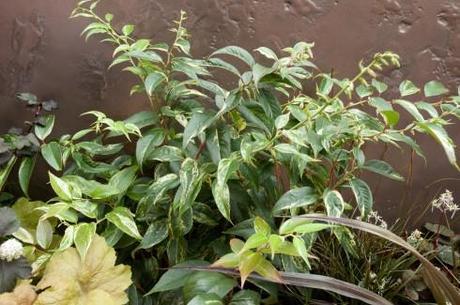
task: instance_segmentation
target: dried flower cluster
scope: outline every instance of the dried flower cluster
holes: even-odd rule
[[[12,238],[4,242],[0,247],[0,259],[5,261],[10,262],[19,258],[24,255],[23,251],[23,247],[22,244],[18,241],[16,239]]]
[[[452,219],[455,215],[456,211],[460,210],[460,207],[456,204],[454,203],[454,199],[451,191],[450,191],[446,189],[444,193],[440,194],[438,198],[434,199],[431,203],[432,207],[432,210],[437,209],[442,212],[444,213],[451,212],[451,217]]]

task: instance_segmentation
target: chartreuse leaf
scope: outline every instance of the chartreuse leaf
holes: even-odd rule
[[[283,210],[288,209],[308,206],[318,201],[318,197],[313,188],[307,186],[307,187],[296,188],[289,191],[282,195],[273,208],[273,213],[278,213]]]
[[[393,167],[386,162],[381,160],[368,160],[370,161],[366,161],[362,168],[367,170],[387,177],[394,180],[400,181],[404,181],[404,178],[392,168]]]
[[[128,303],[128,297],[125,291],[131,284],[131,271],[129,266],[123,265],[115,265],[116,257],[115,249],[109,247],[103,237],[95,235],[84,258],[79,255],[78,251],[74,248],[69,248],[63,251],[54,253],[46,266],[43,276],[37,285],[38,289],[42,290],[34,304],[35,305],[75,304],[96,305],[102,304],[121,305]]]
[[[136,239],[143,239],[139,232],[131,212],[128,208],[119,206],[115,208],[110,212],[106,215],[106,219],[113,224],[122,231],[128,235]]]
[[[297,236],[294,236],[293,238],[293,242],[294,246],[297,251],[299,255],[304,261],[307,265],[310,270],[311,268],[308,257],[308,252],[305,243],[305,241],[301,238]]]
[[[372,209],[373,203],[373,196],[370,188],[365,181],[355,178],[349,182],[353,192],[359,209],[361,213],[361,217],[365,218]]]
[[[85,258],[91,244],[96,233],[96,223],[82,223],[77,225],[74,232],[73,237],[73,241],[80,256],[83,260]]]
[[[424,93],[426,97],[432,97],[442,95],[448,93],[449,91],[443,84],[438,81],[434,81],[434,80],[425,84],[424,89]]]
[[[239,268],[241,279],[241,287],[244,287],[244,284],[247,278],[250,274],[256,270],[259,265],[264,259],[263,255],[261,253],[255,252],[248,252],[250,251],[243,253],[240,255],[240,261]]]
[[[279,229],[279,234],[286,235],[294,233],[303,234],[315,233],[316,232],[333,227],[332,225],[320,223],[315,223],[303,219],[291,218],[282,223]]]
[[[21,164],[18,171],[19,184],[24,194],[28,197],[28,190],[31,176],[35,165],[35,161],[36,159],[32,157],[25,157],[21,162]]]

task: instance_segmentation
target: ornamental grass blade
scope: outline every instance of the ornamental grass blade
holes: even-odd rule
[[[314,274],[285,272],[279,272],[280,281],[276,281],[253,273],[247,279],[256,280],[268,281],[280,284],[291,285],[308,288],[325,290],[339,294],[343,296],[359,300],[370,305],[392,305],[394,304],[373,292],[350,283],[345,282],[331,277]],[[240,276],[239,272],[233,269],[217,268],[202,265],[204,266],[185,266],[179,268],[184,268],[197,271],[207,271],[218,272],[233,276]]]
[[[460,293],[457,289],[440,270],[437,269],[433,264],[414,248],[404,240],[395,234],[388,230],[375,225],[357,220],[344,218],[330,217],[320,214],[311,214],[307,215],[297,216],[293,218],[299,218],[339,224],[352,228],[367,232],[385,239],[394,243],[404,248],[413,254],[423,265],[423,270],[422,274],[424,278],[425,282],[432,292],[438,304],[443,305],[448,304],[447,301],[453,304],[460,304]]]

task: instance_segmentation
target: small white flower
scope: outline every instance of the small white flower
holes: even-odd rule
[[[368,216],[367,221],[370,223],[372,223],[381,227],[385,229],[387,229],[388,226],[385,220],[379,215],[377,211],[371,211]]]
[[[22,244],[17,240],[13,238],[6,241],[2,244],[0,246],[0,259],[5,261],[10,262],[19,258],[24,255]]]
[[[422,233],[418,230],[416,229],[411,233],[407,239],[407,240],[411,245],[416,246],[423,240]]]
[[[452,213],[451,217],[453,218],[455,214],[460,208],[457,204],[454,203],[454,199],[451,191],[450,191],[446,189],[444,193],[440,194],[438,198],[434,199],[431,203],[432,207],[432,212],[435,208],[437,209],[444,213],[448,212]]]

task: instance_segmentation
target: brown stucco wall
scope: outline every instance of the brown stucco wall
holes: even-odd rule
[[[315,53],[318,65],[325,71],[334,70],[336,74],[344,77],[356,72],[356,61],[375,52],[390,49],[400,54],[403,59],[403,68],[391,72],[393,85],[407,77],[421,84],[436,77],[455,88],[460,84],[460,0],[216,0],[105,0],[103,7],[114,13],[118,22],[137,23],[136,34],[161,41],[170,39],[171,35],[167,30],[181,8],[189,13],[188,26],[193,36],[192,51],[200,57],[217,48],[230,44],[236,44],[250,49],[263,45],[275,48],[287,46],[299,40],[316,41]],[[133,79],[116,69],[106,71],[110,60],[110,47],[102,46],[93,39],[87,43],[78,36],[86,21],[67,19],[75,2],[70,0],[1,0],[0,8],[0,133],[12,125],[20,125],[28,116],[13,98],[16,92],[30,91],[43,98],[52,98],[60,102],[57,125],[60,132],[73,131],[87,123],[78,115],[86,110],[100,109],[115,117],[123,117],[146,106],[143,97],[130,97],[128,93]],[[374,180],[377,187],[377,206],[388,216],[405,216],[412,208],[417,213],[441,186],[451,188],[460,199],[460,181],[449,180],[426,187],[440,178],[460,179],[459,173],[451,169],[441,149],[431,143],[430,139],[421,136],[419,141],[428,151],[428,165],[415,158],[412,183],[406,185],[382,180]],[[387,156],[400,172],[407,173],[411,154],[406,150],[404,154],[392,151]],[[456,142],[460,143],[460,127],[452,127],[451,131]],[[380,148],[374,152],[380,154]]]

